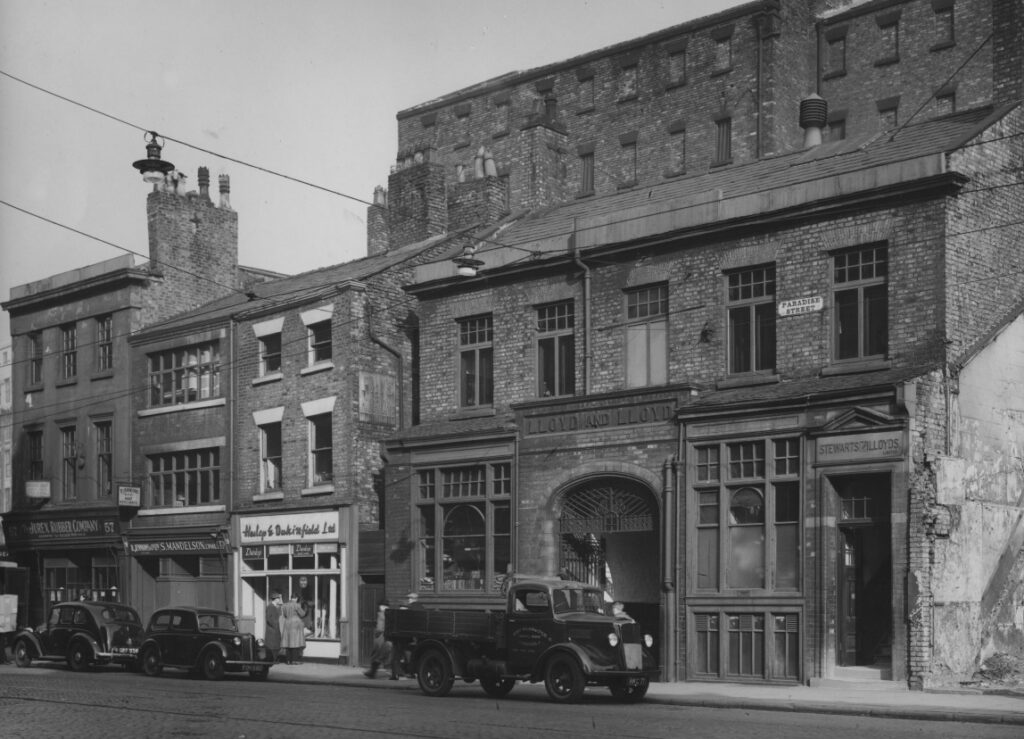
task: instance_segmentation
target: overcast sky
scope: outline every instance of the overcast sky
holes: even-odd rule
[[[0,71],[92,109],[81,107],[0,74],[0,231],[0,299],[7,300],[11,287],[132,251],[147,255],[145,200],[148,189],[130,163],[145,156],[143,132],[150,129],[212,153],[168,141],[162,155],[188,176],[188,188],[195,189],[198,166],[210,168],[214,198],[218,173],[231,175],[231,203],[239,215],[239,263],[292,274],[353,259],[365,253],[365,204],[298,184],[216,156],[228,156],[369,202],[375,185],[384,185],[397,151],[397,111],[501,74],[554,62],[741,4],[741,0],[259,0],[0,0]],[[0,316],[0,345],[9,342],[7,313]],[[10,207],[20,208],[89,235],[83,236]]]

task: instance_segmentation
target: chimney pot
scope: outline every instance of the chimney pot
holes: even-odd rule
[[[209,175],[209,171],[207,167],[199,167],[197,179],[200,196],[206,199],[209,199],[209,186],[210,182]]]
[[[229,193],[230,195],[230,180],[228,174],[220,174],[218,178],[220,197],[220,207],[229,210],[231,209]]]

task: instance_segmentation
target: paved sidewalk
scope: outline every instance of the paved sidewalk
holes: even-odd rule
[[[732,683],[679,682],[675,683],[652,683],[647,696],[648,702],[693,706],[857,715],[892,718],[1008,724],[1024,726],[1024,694],[998,694],[976,691],[926,692],[909,690],[903,685],[890,682],[879,683],[878,687],[862,683],[839,684],[835,682],[820,687],[751,685]],[[381,671],[375,679],[366,678],[360,668],[313,662],[305,662],[295,665],[277,665],[271,671],[270,680],[286,682],[314,682],[382,689],[418,690],[415,679],[388,680],[386,671]]]

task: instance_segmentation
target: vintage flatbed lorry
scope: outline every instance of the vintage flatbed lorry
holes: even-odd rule
[[[554,578],[538,577],[512,580],[507,590],[506,610],[389,609],[385,616],[385,636],[406,662],[406,670],[416,675],[421,692],[437,698],[448,694],[457,678],[469,683],[479,680],[482,689],[491,697],[503,697],[519,682],[544,682],[549,697],[556,702],[578,702],[588,685],[607,686],[614,697],[626,702],[638,702],[645,696],[651,680],[659,675],[652,652],[653,638],[629,617],[615,617],[606,613],[603,590],[586,584]]]

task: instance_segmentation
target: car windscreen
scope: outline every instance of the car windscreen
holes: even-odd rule
[[[199,630],[238,631],[235,617],[229,614],[209,613],[201,613],[199,616]]]
[[[100,613],[104,622],[113,622],[132,623],[139,624],[140,620],[136,612],[130,608],[113,606],[105,606]]]

